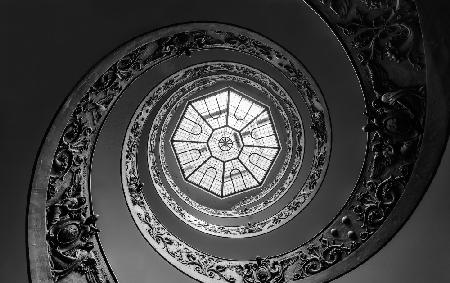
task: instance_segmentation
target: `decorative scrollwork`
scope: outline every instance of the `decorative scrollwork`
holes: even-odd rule
[[[71,121],[67,125],[64,130],[54,157],[47,193],[47,235],[52,271],[56,281],[75,271],[85,275],[88,282],[93,283],[105,282],[105,272],[101,271],[100,263],[95,251],[97,249],[95,235],[99,231],[94,225],[99,216],[95,214],[89,214],[88,210],[89,204],[87,200],[87,179],[88,161],[94,138],[94,134],[107,111],[122,89],[121,85],[135,70],[137,66],[132,64],[126,67],[119,61],[97,80],[82,99],[73,112]],[[139,48],[128,56],[136,59],[143,49]]]
[[[321,237],[317,243],[308,245],[305,250],[300,252],[298,255],[298,261],[292,278],[295,281],[313,275],[342,260],[342,259],[356,248],[357,244],[354,242],[347,244],[341,243],[339,244],[332,240]]]
[[[267,258],[263,259],[260,257],[256,257],[256,263],[248,263],[244,265],[242,273],[243,273],[243,282],[248,283],[275,283],[284,282],[284,266],[277,261],[270,262]]]
[[[420,146],[424,117],[423,56],[423,50],[421,46],[421,36],[415,6],[412,1],[361,1],[322,1],[323,6],[316,5],[325,14],[334,13],[338,15],[337,23],[344,35],[344,39],[357,51],[363,73],[363,80],[367,79],[368,85],[373,89],[366,89],[367,114],[369,122],[363,129],[370,134],[369,146],[371,152],[367,158],[368,165],[353,193],[350,201],[343,210],[347,215],[343,217],[340,223],[335,220],[329,227],[334,227],[321,235],[320,240],[316,239],[301,252],[297,266],[299,270],[294,279],[302,279],[319,272],[338,262],[368,239],[384,222],[400,197],[404,190]],[[400,69],[410,77],[406,79],[396,72]],[[347,230],[347,239],[338,232]]]

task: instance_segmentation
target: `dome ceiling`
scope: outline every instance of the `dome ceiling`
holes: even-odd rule
[[[125,231],[147,241],[139,247],[162,257],[187,277],[203,282],[269,283],[302,281],[319,282],[330,280],[354,268],[384,245],[409,215],[410,210],[402,210],[413,186],[410,182],[422,145],[427,101],[422,42],[417,12],[413,1],[382,2],[354,1],[306,1],[320,22],[337,36],[331,39],[343,45],[345,51],[317,61],[313,71],[298,58],[294,47],[286,48],[262,34],[230,24],[196,22],[171,26],[152,31],[125,44],[96,66],[72,93],[50,132],[40,157],[44,162],[36,168],[34,184],[47,190],[32,195],[31,203],[45,200],[45,208],[33,210],[31,225],[37,225],[42,233],[33,233],[29,243],[41,243],[29,254],[33,280],[62,281],[81,277],[80,282],[116,282],[120,276],[120,266],[111,266],[112,258],[119,257],[104,230],[115,228],[101,221],[112,216],[112,210],[104,206],[107,200],[119,202],[130,211],[115,224],[127,226],[131,222],[138,228]],[[328,69],[334,58],[343,61],[342,73],[347,73],[356,86],[344,90],[334,78],[341,76]],[[48,260],[36,259],[38,253],[48,254]]]
[[[172,143],[178,163],[186,180],[197,185],[219,197],[226,197],[261,185],[277,156],[280,146],[270,113],[268,108],[254,100],[247,98],[232,88],[221,90],[217,93],[212,93],[188,104],[181,117],[172,139]]]

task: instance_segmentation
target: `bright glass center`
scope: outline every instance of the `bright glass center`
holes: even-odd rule
[[[186,181],[194,184],[219,197],[226,197],[261,185],[268,173],[280,150],[278,139],[268,107],[245,95],[231,88],[227,88],[195,100],[188,103],[182,115],[172,138],[172,145],[180,168]]]
[[[239,132],[238,132],[227,126],[213,131],[210,137],[208,142],[208,146],[210,150],[212,156],[222,161],[226,161],[238,158],[240,151],[242,148],[242,141]]]

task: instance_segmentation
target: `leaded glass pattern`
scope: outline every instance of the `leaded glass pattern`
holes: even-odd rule
[[[232,88],[226,88],[189,102],[186,106],[172,137],[172,146],[184,178],[189,182],[219,197],[227,197],[262,185],[280,150],[280,145],[270,112],[267,106]]]

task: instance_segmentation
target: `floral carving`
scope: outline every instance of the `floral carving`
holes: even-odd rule
[[[242,275],[243,273],[243,283],[280,283],[285,282],[285,274],[286,266],[281,263],[277,261],[271,261],[266,258],[256,257],[255,263],[248,263],[243,266]]]
[[[88,212],[89,204],[86,196],[88,195],[86,174],[88,169],[88,160],[94,137],[94,133],[118,94],[122,89],[121,85],[128,80],[133,72],[138,68],[135,64],[128,64],[127,68],[122,60],[106,71],[93,85],[75,108],[70,121],[65,127],[53,160],[47,193],[47,223],[48,231],[47,236],[48,240],[52,272],[56,281],[75,271],[85,275],[88,282],[93,283],[105,282],[104,272],[100,271],[100,263],[94,252],[96,248],[95,234],[100,231],[94,225],[99,216]],[[131,53],[128,57],[136,59],[143,49],[139,48]]]
[[[329,3],[329,7],[337,14],[338,14],[340,18],[345,19],[349,14],[354,6],[354,1],[352,0],[331,0]]]
[[[317,243],[308,245],[305,250],[301,251],[298,255],[298,261],[294,270],[293,279],[294,281],[302,279],[315,274],[342,260],[346,256],[356,249],[358,245],[354,240],[348,243],[338,243],[334,240],[330,240],[322,236]]]
[[[337,219],[329,226],[335,228],[323,232],[320,236],[297,252],[299,259],[295,266],[297,270],[294,280],[302,279],[317,273],[340,261],[367,240],[384,222],[404,191],[412,169],[412,165],[417,155],[420,145],[424,115],[423,54],[416,10],[413,1],[330,1],[326,1],[320,9],[326,14],[330,13],[329,9],[339,16],[337,23],[344,35],[344,41],[348,42],[359,56],[359,66],[367,78],[366,95],[368,123],[363,129],[370,134],[369,146],[370,150],[366,169],[353,193],[350,201],[343,211],[353,216],[345,216],[340,224]],[[411,77],[407,79],[398,77],[394,72],[398,67]],[[339,230],[348,232],[340,234]],[[393,67],[392,63],[398,66]]]

